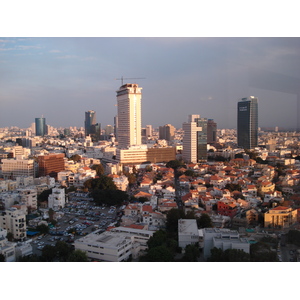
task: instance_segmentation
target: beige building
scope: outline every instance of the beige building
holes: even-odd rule
[[[34,160],[32,159],[25,159],[16,158],[12,159],[2,159],[2,174],[5,180],[6,179],[16,179],[16,177],[23,176],[30,176],[34,177],[35,175]]]
[[[13,207],[6,210],[1,213],[0,218],[0,227],[4,229],[13,234],[14,239],[18,240],[22,240],[26,238],[26,216],[24,212]]]
[[[142,88],[137,85],[139,84],[123,84],[117,92],[118,121],[118,126],[117,130],[118,142],[119,148],[126,148],[133,145],[141,145],[141,108]]]
[[[278,227],[285,228],[289,227],[297,221],[297,211],[295,208],[294,210],[291,208],[282,206],[278,206],[271,209],[267,212],[264,215],[264,227],[270,227],[274,228]]]

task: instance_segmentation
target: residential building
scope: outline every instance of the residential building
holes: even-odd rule
[[[118,144],[119,148],[123,149],[133,145],[141,145],[141,108],[142,88],[137,85],[139,84],[129,84],[129,83],[121,86],[117,92],[118,121],[118,127],[117,134]]]
[[[7,235],[7,230],[3,229],[0,225],[0,254],[2,254],[4,256],[5,262],[15,262],[16,258],[16,250],[15,252],[16,243],[10,242],[8,241],[6,237]]]
[[[188,245],[193,244],[195,244],[199,242],[199,233],[197,225],[196,219],[179,219],[178,222],[178,246],[182,248],[184,248]]]
[[[246,149],[252,149],[258,145],[258,97],[251,96],[247,98],[243,98],[238,102],[237,109],[237,142],[239,147]]]
[[[267,227],[274,228],[287,228],[294,224],[297,220],[297,209],[293,209],[289,207],[281,206],[276,206],[264,214],[264,227],[269,228]]]
[[[183,141],[183,147],[182,156],[185,161],[189,163],[196,163],[207,160],[207,118],[200,118],[200,115],[189,115],[188,122],[183,123],[182,127],[184,132]]]
[[[14,239],[18,240],[22,240],[26,238],[26,216],[24,212],[24,211],[16,209],[17,208],[12,207],[4,211],[0,214],[0,227],[7,230],[7,232],[9,232],[13,234]]]
[[[228,249],[239,249],[245,251],[246,253],[250,253],[250,244],[247,238],[240,238],[238,231],[232,230],[225,228],[203,228],[203,242],[204,246],[203,251],[205,261],[211,254],[211,249],[215,247],[223,250],[224,251]]]
[[[48,200],[48,208],[52,208],[54,210],[58,210],[65,207],[66,200],[65,193],[65,189],[63,188],[53,188],[52,190],[52,194],[49,195]]]

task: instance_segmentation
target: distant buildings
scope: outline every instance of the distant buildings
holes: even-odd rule
[[[252,149],[258,145],[258,100],[255,96],[251,96],[248,98],[243,98],[238,102],[237,109],[237,142],[239,147],[246,149]]]
[[[210,144],[215,144],[217,141],[217,123],[212,119],[208,119],[207,124],[207,143]]]
[[[85,136],[87,136],[94,133],[94,129],[93,127],[96,123],[96,112],[92,110],[88,110],[90,111],[85,112],[85,123],[84,121],[85,129]]]
[[[183,150],[182,155],[184,160],[188,162],[197,163],[201,161],[207,161],[207,118],[200,118],[200,115],[190,115],[187,123],[183,123],[183,129],[184,133],[183,140]]]
[[[139,84],[123,84],[117,92],[118,123],[118,127],[117,134],[119,148],[123,149],[135,145],[141,145],[141,101],[142,95],[141,90],[143,89],[137,85]]]
[[[167,124],[163,126],[159,126],[159,139],[163,139],[169,142],[173,140],[174,140],[175,136],[175,127],[170,124]]]
[[[42,117],[40,118],[35,118],[35,128],[36,136],[43,136],[47,135],[48,131],[47,130],[46,119]]]

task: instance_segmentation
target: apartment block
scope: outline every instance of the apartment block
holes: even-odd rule
[[[34,177],[35,175],[35,170],[34,166],[35,164],[33,159],[28,159],[14,158],[12,159],[2,159],[2,165],[1,163],[2,169],[2,174],[5,180],[6,179],[11,179],[15,180],[17,178],[15,177],[24,176],[30,176]]]
[[[0,227],[7,230],[7,232],[9,232],[13,234],[14,239],[18,240],[22,240],[26,238],[26,216],[24,212],[13,207],[1,212],[0,219]]]

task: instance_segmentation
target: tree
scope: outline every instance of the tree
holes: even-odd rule
[[[53,261],[56,256],[57,252],[55,246],[47,245],[46,244],[42,250],[42,258],[41,256],[42,261],[51,262]]]
[[[11,242],[12,242],[14,237],[13,234],[14,233],[8,232],[7,235],[7,240]]]
[[[166,242],[167,236],[166,232],[163,230],[158,230],[151,236],[147,242],[148,248],[149,249],[156,248],[154,247],[160,246]]]
[[[70,246],[65,242],[61,241],[57,241],[55,245],[55,250],[56,248],[57,255],[60,261],[66,261],[69,255],[71,254],[72,250]]]
[[[117,188],[112,178],[105,175],[102,175],[98,177],[100,178],[93,178],[89,179],[84,182],[84,187],[89,189],[92,190],[98,189],[101,190],[109,189],[113,190],[117,190]]]
[[[205,213],[203,213],[197,220],[197,224],[198,228],[209,228],[213,227],[212,222],[212,221],[209,215]]]
[[[43,234],[47,234],[49,231],[49,227],[47,225],[43,224],[39,225],[35,228],[39,231],[39,232]]]
[[[208,260],[208,261],[213,262],[250,262],[250,254],[249,254],[244,251],[240,249],[227,249],[224,251],[221,249],[215,247],[211,249],[211,255]]]
[[[54,220],[53,219],[55,212],[51,207],[48,211],[49,218],[50,222]]]
[[[182,259],[182,261],[187,262],[197,262],[200,255],[200,253],[199,246],[196,244],[190,244],[185,247],[185,251],[184,255]]]
[[[168,235],[172,237],[177,239],[178,237],[178,221],[179,219],[183,219],[185,218],[185,214],[183,210],[174,208],[169,211],[168,212],[166,218],[166,229],[168,233]]]
[[[120,205],[124,202],[122,201],[128,201],[128,195],[126,192],[119,190],[112,190],[106,189],[102,190],[98,189],[96,189],[91,192],[91,196],[92,196],[94,200],[97,205],[104,205],[102,204],[111,205]]]
[[[38,195],[37,199],[39,202],[43,202],[48,201],[48,198],[49,196],[52,192],[52,188],[50,189],[45,190],[39,195]]]
[[[0,262],[5,262],[5,256],[2,254],[0,254]]]
[[[73,251],[72,251],[69,256],[67,260],[69,262],[88,262],[88,258],[86,253],[85,252],[78,249]]]
[[[160,246],[159,246],[149,249],[148,253],[144,256],[140,257],[140,261],[143,262],[173,262],[174,260],[173,255],[169,249],[164,245]]]
[[[102,164],[95,164],[90,168],[94,170],[95,170],[98,176],[100,176],[104,174],[105,170]]]
[[[77,162],[81,160],[81,156],[77,154],[72,155],[69,159],[70,160],[74,160],[72,161]]]

